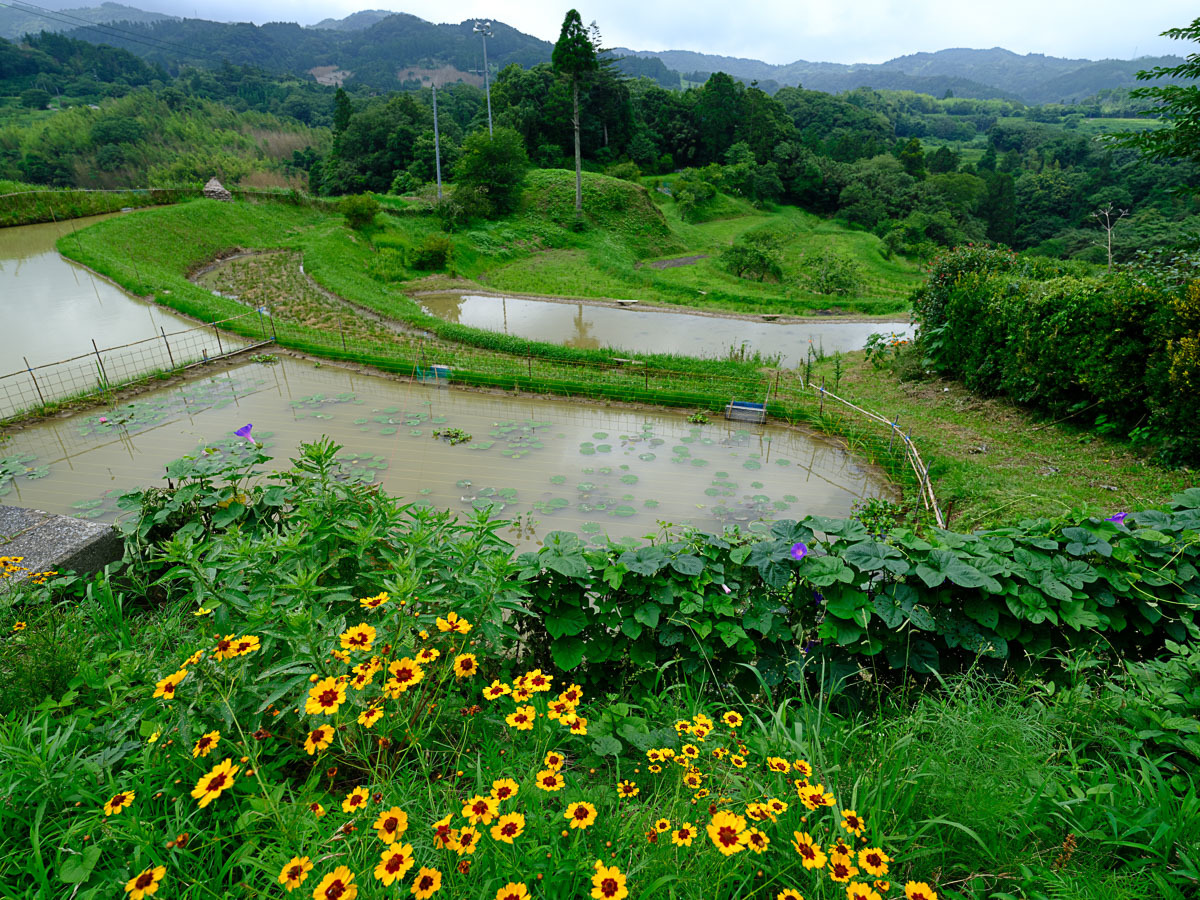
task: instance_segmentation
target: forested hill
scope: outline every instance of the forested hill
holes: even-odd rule
[[[105,2],[95,6],[42,12],[45,5],[39,4],[40,9],[22,9],[19,1],[15,4],[0,5],[0,38],[14,39],[26,34],[34,34],[44,31],[67,31],[74,30],[85,24],[111,23],[122,22],[146,23],[173,18],[161,13],[143,10],[113,2]]]
[[[340,20],[327,19],[312,28],[290,23],[226,23],[197,19],[172,19],[121,25],[119,30],[89,27],[71,33],[72,38],[122,47],[173,72],[184,66],[254,65],[278,73],[302,74],[318,67],[329,67],[350,83],[357,82],[375,91],[427,85],[435,70],[441,82],[477,80],[482,70],[482,47],[471,20],[456,24],[435,24],[408,14],[389,14],[382,10],[365,10]],[[640,51],[617,49],[613,54],[627,57],[619,67],[629,75],[649,77],[663,87],[676,88],[705,81],[711,72],[725,72],[744,82],[757,81],[769,94],[787,85],[836,94],[864,86],[880,90],[906,90],[936,96],[1018,100],[1030,104],[1076,102],[1105,91],[1133,87],[1137,70],[1183,62],[1175,57],[1093,61],[1032,54],[1020,55],[998,47],[988,50],[952,49],[908,55],[880,64],[849,65],[801,60],[785,65],[685,51]],[[550,59],[552,44],[496,21],[488,45],[489,62],[496,71],[513,62],[527,68]],[[62,28],[49,19],[41,27]]]

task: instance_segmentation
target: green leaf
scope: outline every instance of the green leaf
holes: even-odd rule
[[[926,640],[915,640],[909,646],[901,645],[888,646],[887,657],[893,668],[907,668],[920,673],[935,673],[939,671],[940,661],[936,646]]]
[[[579,606],[572,606],[561,602],[553,611],[545,615],[544,622],[547,631],[555,640],[570,635],[578,635],[587,625],[586,613]]]
[[[585,649],[584,641],[578,637],[566,637],[551,642],[551,655],[557,667],[565,671],[570,670],[580,665],[584,657]]]
[[[666,565],[668,561],[666,553],[659,547],[648,546],[639,548],[635,551],[628,551],[621,554],[617,561],[626,566],[628,570],[637,574],[649,577],[654,575]]]
[[[688,554],[673,558],[670,562],[670,566],[679,573],[686,576],[696,576],[701,574],[704,569],[704,563],[700,558],[693,555]]]
[[[916,574],[931,588],[938,587],[947,580],[960,587],[975,588],[987,586],[996,593],[1002,591],[999,583],[962,560],[957,554],[949,550],[932,550],[925,563],[919,564],[916,568]]]
[[[611,735],[607,735],[598,738],[592,742],[591,747],[592,751],[597,755],[602,757],[607,756],[619,756],[623,748],[621,741],[617,738]]]
[[[847,563],[856,567],[863,572],[872,572],[887,569],[897,574],[906,574],[909,567],[902,555],[895,547],[871,539],[851,545],[841,553],[842,559]]]
[[[62,862],[59,868],[59,879],[66,884],[81,884],[88,880],[101,855],[101,848],[97,845],[92,845],[87,847],[80,853],[67,856]]]
[[[660,608],[656,603],[648,602],[639,606],[634,612],[634,618],[639,622],[651,628],[657,628],[660,616]]]
[[[1000,611],[996,601],[988,597],[981,597],[976,595],[968,598],[964,605],[963,610],[967,616],[989,629],[995,629],[999,621]]]
[[[640,637],[643,631],[643,625],[635,619],[623,618],[620,625],[621,631],[627,635],[630,639],[635,640]]]
[[[838,556],[806,557],[799,570],[803,578],[813,585],[819,587],[828,587],[837,582],[848,584],[854,580],[855,576],[854,572]]]

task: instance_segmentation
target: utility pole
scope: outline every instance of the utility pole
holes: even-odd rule
[[[483,43],[483,55],[485,86],[485,92],[487,103],[489,136],[493,136],[492,111],[490,101],[490,87],[489,72],[487,60],[486,41],[488,37],[494,36],[491,30],[491,21],[477,21],[474,26],[474,32],[481,35]]]
[[[442,200],[442,181],[440,161],[440,142],[439,138],[437,104],[436,84],[432,84],[433,111],[434,125],[435,149],[435,161],[437,185],[437,198],[439,202]]]
[[[1106,233],[1107,245],[1107,272],[1111,274],[1113,261],[1112,250],[1112,232],[1120,220],[1128,216],[1130,212],[1128,209],[1115,209],[1111,203],[1108,203],[1091,214],[1091,217],[1097,220]]]

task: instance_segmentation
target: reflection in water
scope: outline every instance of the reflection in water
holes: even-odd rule
[[[708,530],[809,514],[845,515],[858,497],[890,495],[888,486],[829,441],[780,427],[744,428],[722,422],[701,427],[689,425],[681,414],[611,408],[539,398],[510,398],[387,380],[286,359],[273,366],[250,364],[173,389],[143,395],[128,404],[47,422],[13,434],[1,452],[29,471],[0,486],[5,502],[89,517],[114,518],[116,495],[133,487],[161,483],[165,463],[208,446],[230,454],[241,441],[231,433],[248,422],[280,465],[295,454],[299,443],[328,434],[344,446],[343,477],[380,484],[397,497],[460,511],[489,507],[516,522],[508,539],[526,547],[550,530],[571,530],[595,537],[643,536],[658,530],[658,522],[691,523]],[[473,437],[457,447],[432,438],[432,431],[458,427]]]
[[[0,313],[5,327],[0,333],[0,375],[24,368],[23,356],[34,366],[91,352],[93,339],[101,349],[157,336],[161,326],[170,332],[191,326],[181,319],[136,299],[86,270],[60,257],[54,245],[57,239],[109,216],[98,216],[65,222],[0,228]]]
[[[703,357],[724,357],[734,347],[768,356],[779,355],[786,366],[802,365],[810,347],[828,353],[861,350],[872,332],[910,336],[911,326],[903,322],[839,322],[816,318],[802,323],[779,324],[681,313],[657,312],[585,304],[478,295],[440,294],[417,298],[428,313],[453,322],[541,341],[588,349],[607,347],[633,352],[674,353]]]

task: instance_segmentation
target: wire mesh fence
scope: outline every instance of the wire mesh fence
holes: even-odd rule
[[[228,319],[170,332],[160,327],[159,335],[115,347],[99,348],[93,339],[91,351],[71,358],[32,367],[25,358],[25,368],[0,377],[0,420],[5,420],[30,410],[71,399],[110,391],[157,373],[176,371],[265,344],[274,340],[270,324],[261,312],[253,311]],[[221,332],[223,328],[236,328],[241,336]]]

